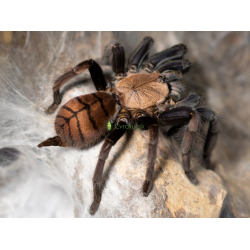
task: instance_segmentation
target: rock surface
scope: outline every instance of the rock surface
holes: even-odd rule
[[[120,139],[112,149],[105,166],[105,188],[103,192],[101,204],[95,216],[98,217],[154,217],[158,218],[165,217],[170,218],[175,217],[180,218],[211,217],[219,217],[223,201],[227,193],[219,176],[211,170],[206,170],[197,162],[192,162],[192,168],[198,179],[199,183],[197,186],[192,185],[186,177],[182,168],[181,163],[177,154],[167,155],[171,151],[166,152],[167,144],[167,140],[161,134],[159,145],[158,155],[155,166],[154,184],[153,189],[148,197],[143,197],[141,189],[145,177],[147,162],[147,147],[148,143],[147,136],[147,131],[134,130],[132,133]],[[84,180],[77,188],[79,195],[84,200],[83,190],[85,187]],[[83,181],[84,177],[84,173],[78,172],[78,175]],[[76,215],[81,216],[78,210],[76,210]],[[93,156],[90,151],[89,157]],[[83,168],[86,163],[82,162]],[[95,165],[91,167],[95,168]]]

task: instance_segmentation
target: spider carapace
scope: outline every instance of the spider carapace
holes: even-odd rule
[[[200,106],[201,98],[195,93],[191,93],[183,100],[182,73],[192,64],[187,60],[182,59],[187,50],[185,45],[179,44],[154,55],[148,58],[149,51],[154,42],[151,37],[145,37],[129,59],[127,67],[125,67],[125,54],[123,46],[118,41],[112,41],[106,48],[106,52],[111,52],[112,58],[113,80],[107,84],[100,66],[92,59],[81,62],[71,70],[64,74],[55,81],[53,89],[54,101],[47,111],[52,114],[61,102],[60,91],[63,85],[76,76],[88,69],[97,92],[73,98],[60,108],[55,120],[55,129],[57,136],[48,139],[38,145],[38,147],[51,146],[86,148],[98,142],[106,136],[100,152],[93,179],[94,199],[89,211],[93,215],[97,210],[101,201],[102,187],[102,177],[105,162],[112,147],[127,132],[125,128],[107,131],[107,123],[122,125],[130,125],[139,124],[149,131],[148,165],[142,189],[144,196],[148,196],[152,188],[153,182],[154,166],[156,157],[158,138],[158,125],[168,126],[170,131],[183,127],[182,142],[180,148],[182,156],[182,163],[186,176],[195,186],[198,182],[196,178],[190,169],[190,156],[196,136],[200,133],[205,121],[210,122],[206,137],[203,152],[203,159],[208,168],[210,167],[210,159],[211,153],[216,143],[219,127],[218,119],[214,112],[207,108]]]

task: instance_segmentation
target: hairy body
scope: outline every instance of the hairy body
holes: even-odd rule
[[[54,101],[47,112],[52,114],[61,102],[59,90],[64,84],[77,75],[88,69],[98,92],[74,98],[66,103],[59,111],[56,117],[55,124],[56,136],[41,143],[37,147],[50,146],[57,146],[86,148],[101,140],[107,133],[107,124],[114,123],[123,129],[114,128],[106,137],[100,152],[93,179],[94,199],[89,211],[93,215],[97,210],[101,201],[102,189],[102,176],[105,162],[112,147],[126,132],[126,126],[135,124],[142,125],[149,131],[148,165],[142,189],[144,196],[148,196],[153,186],[154,166],[157,152],[158,134],[158,125],[169,126],[171,131],[178,130],[181,126],[184,132],[182,136],[181,151],[183,168],[187,177],[194,185],[199,184],[190,167],[190,156],[195,139],[205,121],[209,122],[209,127],[203,151],[203,159],[209,169],[210,165],[210,156],[216,142],[219,129],[218,119],[214,112],[207,108],[199,106],[201,98],[196,93],[191,93],[183,100],[182,74],[186,68],[190,67],[190,62],[182,59],[187,50],[184,44],[176,45],[157,54],[147,59],[149,50],[153,44],[153,39],[146,36],[131,57],[128,63],[128,70],[125,72],[125,55],[123,46],[117,42],[111,42],[107,48],[112,51],[113,56],[112,61],[114,76],[109,86],[106,82],[100,66],[92,59],[81,62],[72,69],[57,79],[53,87]]]

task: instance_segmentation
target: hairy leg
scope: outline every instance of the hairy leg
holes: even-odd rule
[[[78,64],[71,70],[67,72],[58,78],[55,82],[53,88],[53,92],[54,100],[51,106],[48,108],[47,113],[53,113],[60,103],[61,103],[60,90],[63,86],[65,84],[76,76],[82,73],[86,70],[88,69],[90,73],[93,82],[97,90],[105,90],[107,85],[101,68],[100,67],[94,60],[90,59],[82,62]]]
[[[182,162],[185,173],[188,178],[191,182],[191,183],[195,185],[199,183],[198,182],[195,176],[192,172],[190,168],[190,158],[191,148],[193,143],[195,139],[195,137],[198,131],[200,121],[200,117],[198,113],[198,112],[193,111],[191,114],[191,118],[187,127],[187,129],[184,135],[184,137],[181,145],[182,157]]]
[[[145,37],[141,43],[139,45],[135,51],[132,55],[129,61],[128,66],[128,70],[131,72],[137,72],[141,65],[142,65],[143,61],[148,54],[150,49],[153,45],[154,41],[151,37]]]
[[[102,178],[104,165],[106,160],[108,156],[112,146],[113,146],[111,142],[107,140],[105,140],[101,149],[96,167],[93,178],[93,186],[94,196],[94,200],[90,208],[90,214],[93,215],[94,215],[98,208],[101,200],[102,190]]]
[[[154,55],[148,59],[147,63],[145,65],[145,70],[149,71],[147,72],[152,72],[157,66],[167,61],[174,59],[181,59],[186,52],[187,50],[186,46],[182,44],[179,44],[172,47]]]
[[[219,131],[220,131],[220,124],[218,118],[213,111],[210,110],[206,108],[198,108],[197,110],[200,114],[202,118],[210,122],[209,126],[205,143],[204,148],[203,158],[206,165],[207,169],[213,169],[212,165],[211,167],[211,162],[210,160],[212,151],[214,148],[216,144]]]
[[[125,56],[124,47],[117,41],[112,41],[106,46],[104,54],[110,55],[112,51],[113,56],[112,61],[112,67],[116,77],[123,77],[125,70]]]
[[[144,196],[148,196],[152,188],[153,184],[154,167],[157,153],[158,135],[158,127],[156,126],[150,126],[149,129],[149,140],[148,159],[148,165],[147,169],[146,176],[143,186],[143,194]]]
[[[157,67],[156,71],[159,73],[163,73],[164,71],[171,70],[178,71],[182,71],[190,67],[191,65],[191,63],[187,60],[172,60],[174,61],[169,61],[163,64],[162,64],[158,67]]]
[[[170,99],[173,100],[175,102],[180,100],[183,95],[184,90],[183,86],[180,82],[176,81],[172,81],[174,82],[170,82],[168,86],[169,86],[170,91],[168,97],[169,101]]]
[[[192,93],[190,94],[184,99],[176,103],[176,106],[186,106],[194,108],[195,107],[200,103],[201,99],[201,97],[195,93]]]
[[[200,117],[199,113],[187,107],[179,107],[171,109],[170,111],[165,111],[159,115],[159,121],[164,125],[169,125],[173,126],[184,125],[187,121],[188,123],[185,133],[184,134],[184,135],[181,146],[182,158],[182,163],[185,173],[188,178],[194,185],[198,184],[198,182],[195,176],[190,169],[190,158],[191,148],[194,141],[199,128],[200,121]]]
[[[90,208],[90,215],[94,215],[98,208],[100,204],[102,192],[102,179],[105,162],[108,156],[111,149],[119,139],[123,136],[126,131],[126,129],[114,129],[105,140],[103,144],[101,149],[96,167],[93,178],[93,179],[94,200]],[[117,124],[122,125],[126,125],[128,124],[124,122],[120,122]]]

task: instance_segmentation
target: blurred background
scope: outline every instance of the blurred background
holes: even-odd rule
[[[188,73],[184,75],[184,82],[187,92],[195,90],[204,98],[209,106],[219,115],[221,123],[221,131],[217,145],[213,153],[212,160],[216,172],[222,179],[228,193],[221,211],[221,217],[250,217],[250,209],[250,88],[249,83],[250,73],[249,69],[250,57],[250,32],[244,32],[0,32],[0,173],[0,217],[77,217],[78,206],[86,206],[82,195],[90,196],[89,192],[79,194],[77,187],[83,181],[77,173],[82,170],[75,166],[79,158],[79,152],[70,151],[70,155],[61,155],[58,150],[47,149],[43,152],[36,147],[38,143],[54,135],[53,121],[54,116],[45,115],[44,110],[52,103],[52,86],[56,78],[82,61],[91,58],[103,65],[102,55],[105,47],[110,40],[119,40],[126,48],[126,60],[141,40],[146,36],[152,36],[156,43],[149,54],[158,52],[179,43],[184,43],[188,48],[188,52],[185,57],[192,62],[192,66]],[[88,74],[79,77],[75,88],[70,91],[71,97],[87,93],[86,89],[95,91],[89,80]],[[104,73],[110,74],[110,69],[103,64]],[[89,214],[83,209],[83,217]],[[91,191],[91,181],[87,185]],[[85,178],[93,179],[91,175]]]

